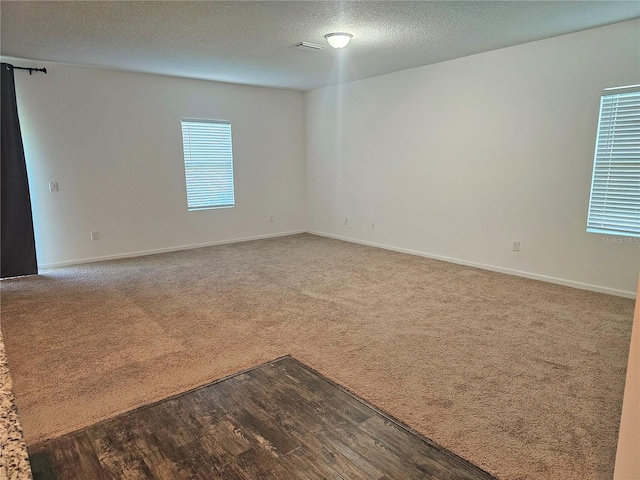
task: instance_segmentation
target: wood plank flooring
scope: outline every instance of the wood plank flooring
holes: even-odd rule
[[[28,449],[35,480],[100,479],[364,479],[412,479],[465,480],[490,479],[494,477],[415,432],[288,355],[208,385],[133,411]]]

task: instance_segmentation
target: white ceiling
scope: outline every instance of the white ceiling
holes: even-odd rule
[[[100,66],[112,68],[245,84],[305,90],[415,67],[640,17],[640,1],[256,1],[148,2],[144,1],[32,2],[2,0],[0,6],[2,55],[21,58]],[[352,45],[341,51],[328,47],[323,35],[336,31],[353,33]],[[299,51],[292,46],[302,40],[327,46],[320,52]]]

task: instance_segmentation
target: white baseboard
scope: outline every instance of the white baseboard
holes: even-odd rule
[[[329,238],[395,251],[453,263],[517,276],[565,286],[623,297],[627,298],[636,299],[636,292],[615,289],[569,280],[507,268],[473,262],[445,256],[439,255],[372,242],[316,231],[308,230],[308,233]]]
[[[39,269],[47,269],[103,261],[150,255],[205,247],[217,245],[235,243],[306,233],[384,249],[448,262],[522,277],[570,287],[618,296],[632,299],[636,299],[636,292],[616,289],[569,280],[507,268],[490,265],[419,251],[351,238],[312,230],[296,230],[248,237],[236,238],[204,243],[133,252],[89,258],[78,259],[70,261],[45,264],[39,265]]]
[[[293,235],[308,232],[305,230],[290,231],[247,237],[237,238],[203,243],[148,250],[103,256],[79,259],[69,261],[43,264],[38,265],[39,269],[46,269],[62,267],[102,261],[119,259],[143,256],[199,248],[217,245],[237,243],[270,238]]]

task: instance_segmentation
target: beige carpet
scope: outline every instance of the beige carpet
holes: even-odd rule
[[[17,400],[28,444],[70,431],[135,407],[289,353],[453,451],[502,479],[602,480],[612,477],[634,301],[578,290],[304,234],[294,236],[52,270],[39,277],[2,281],[2,327]]]

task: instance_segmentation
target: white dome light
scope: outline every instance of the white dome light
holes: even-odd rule
[[[330,46],[337,49],[346,47],[350,42],[353,35],[348,33],[340,32],[335,33],[330,33],[325,36]]]

